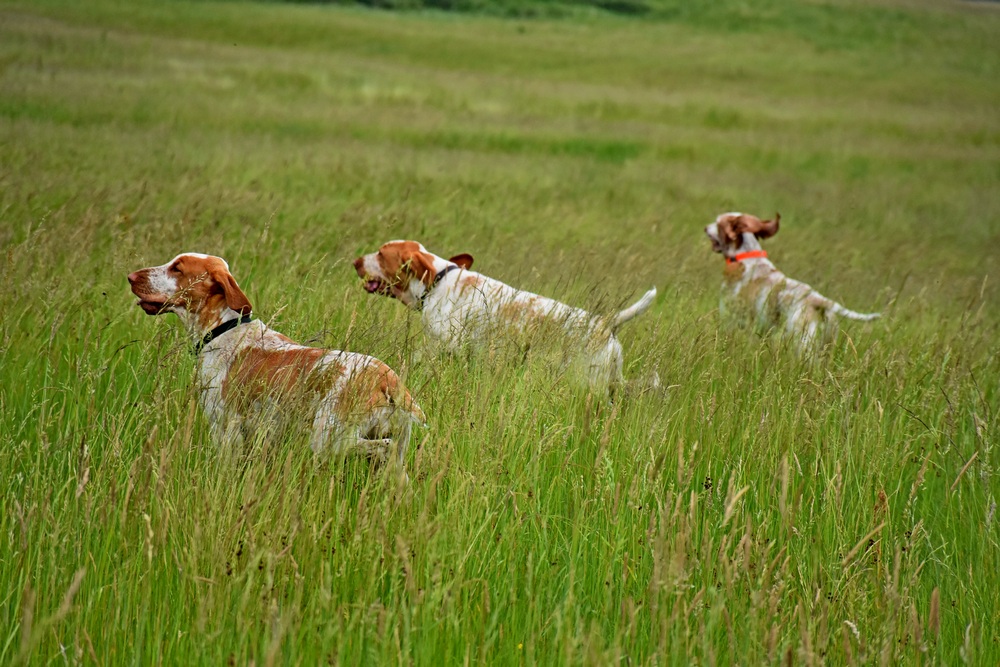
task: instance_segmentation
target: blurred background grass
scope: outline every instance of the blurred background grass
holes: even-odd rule
[[[616,11],[568,3],[455,4],[468,13],[248,2],[39,2],[0,2],[0,474],[5,512],[0,519],[0,662],[528,662],[554,663],[663,662],[994,662],[1000,650],[996,498],[1000,223],[999,17],[990,5],[908,2],[626,3]],[[405,374],[432,421],[411,458],[413,497],[396,506],[363,464],[317,465],[301,443],[263,443],[246,455],[212,445],[196,408],[192,359],[175,321],[143,317],[129,295],[124,275],[188,249],[224,255],[262,317],[296,340],[375,353]],[[515,364],[509,357],[413,360],[420,324],[396,303],[363,295],[348,261],[400,236],[419,239],[441,255],[470,251],[485,274],[598,311],[610,311],[655,284],[662,291],[654,310],[622,331],[629,378],[657,369],[670,390],[605,406],[576,394],[541,363]],[[783,229],[767,246],[778,267],[859,311],[886,309],[887,318],[871,326],[849,325],[824,365],[802,365],[778,344],[719,329],[715,314],[721,268],[701,229],[728,209],[783,214]]]

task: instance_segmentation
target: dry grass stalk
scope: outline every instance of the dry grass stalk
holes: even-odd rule
[[[967,470],[978,455],[978,449],[968,460],[958,474],[955,480],[950,488],[950,492],[953,493],[958,485],[962,477]]]
[[[915,602],[911,602],[910,611],[910,618],[911,634],[914,644],[922,650],[926,648],[921,647],[922,641],[922,628]]]
[[[736,504],[743,495],[749,490],[750,486],[745,486],[737,492],[728,502],[725,510],[722,525],[724,527],[726,526],[734,513]]]
[[[939,618],[940,610],[940,591],[937,586],[932,591],[928,616],[927,628],[929,633],[933,636],[936,641],[939,638],[940,624]]]
[[[851,562],[857,553],[868,541],[870,539],[880,532],[887,522],[883,521],[877,526],[863,537],[850,551],[844,558],[842,561],[842,566],[845,567]]]
[[[846,627],[842,627],[842,642],[845,659],[845,664],[852,666],[855,664],[851,642],[849,633]]]

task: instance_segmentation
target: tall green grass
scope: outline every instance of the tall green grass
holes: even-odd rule
[[[1000,389],[997,244],[1000,234],[997,14],[986,7],[898,3],[726,4],[638,21],[593,13],[546,21],[254,3],[76,3],[49,1],[0,3],[0,664],[588,663],[996,664],[1000,652],[1000,525],[996,511]],[[261,441],[242,452],[212,443],[197,404],[193,358],[175,320],[143,316],[128,292],[125,275],[187,249],[224,255],[262,318],[297,341],[374,353],[404,374],[431,423],[415,435],[408,467],[413,483],[401,500],[362,461],[316,462],[303,442]],[[657,370],[665,387],[607,404],[562,381],[547,360],[508,353],[447,357],[424,353],[418,317],[361,291],[348,260],[387,239],[415,237],[440,254],[471,252],[484,274],[607,313],[656,284],[662,293],[653,309],[621,331],[629,379]],[[886,311],[874,325],[844,324],[838,344],[817,363],[802,362],[779,342],[721,328],[716,312],[721,267],[701,231],[718,212],[782,213],[783,229],[767,246],[778,266],[854,309]]]

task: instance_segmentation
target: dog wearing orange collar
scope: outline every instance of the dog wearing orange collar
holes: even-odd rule
[[[713,251],[722,254],[726,262],[719,312],[736,322],[753,323],[762,331],[781,326],[784,335],[792,339],[801,353],[808,353],[836,339],[838,316],[866,322],[880,317],[880,313],[861,313],[853,311],[822,295],[807,284],[787,277],[769,260],[759,241],[777,234],[781,215],[776,214],[774,220],[764,220],[749,214],[731,212],[720,215],[704,229],[712,244]]]

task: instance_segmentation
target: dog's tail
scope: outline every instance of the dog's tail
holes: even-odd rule
[[[832,311],[839,316],[858,321],[871,321],[880,317],[881,317],[881,313],[860,313],[849,309],[836,302],[832,302]]]
[[[621,325],[646,311],[652,304],[657,292],[656,288],[654,287],[644,294],[641,299],[629,307],[618,313],[610,322],[610,328],[613,332]]]

